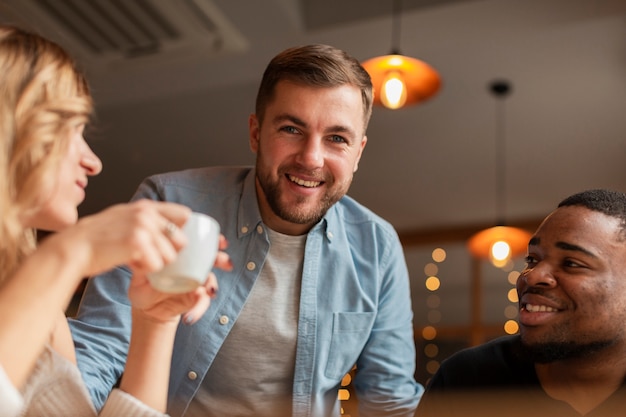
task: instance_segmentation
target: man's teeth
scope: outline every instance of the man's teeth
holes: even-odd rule
[[[525,309],[530,312],[554,312],[559,311],[556,309],[548,306],[542,305],[538,305],[526,304]]]
[[[319,186],[321,182],[315,181],[306,181],[293,176],[289,175],[289,179],[299,185],[302,186],[311,188]]]

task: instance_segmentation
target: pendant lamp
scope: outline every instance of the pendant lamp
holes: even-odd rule
[[[505,80],[496,80],[490,84],[489,89],[496,99],[496,150],[495,154],[496,180],[496,203],[497,225],[474,234],[468,241],[468,247],[471,254],[478,259],[489,259],[494,266],[502,268],[513,258],[525,253],[531,234],[525,230],[505,225],[504,217],[505,203],[506,158],[505,145],[505,124],[504,99],[511,93],[511,84]]]
[[[375,57],[361,63],[371,77],[374,89],[374,104],[384,106],[390,109],[396,109],[425,101],[435,95],[440,90],[441,82],[439,74],[428,64],[420,60],[402,55],[399,51],[398,45],[400,36],[400,0],[394,0],[392,16],[392,47],[389,55]]]

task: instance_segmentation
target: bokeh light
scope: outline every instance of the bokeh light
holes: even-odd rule
[[[427,263],[424,268],[424,271],[425,275],[429,276],[433,276],[437,275],[439,269],[437,265],[433,263]]]
[[[428,322],[434,324],[436,324],[440,322],[442,317],[441,312],[438,310],[430,310],[428,313]]]
[[[426,369],[429,374],[435,374],[439,368],[440,367],[440,363],[439,362],[435,360],[430,360],[432,361],[428,361],[426,365]]]
[[[438,277],[434,276],[430,276],[426,279],[425,284],[426,288],[431,291],[436,291],[440,286],[440,281]]]
[[[518,323],[514,320],[508,320],[504,325],[504,329],[506,333],[511,335],[517,333],[519,329],[519,327]]]
[[[441,303],[441,300],[439,296],[435,294],[432,294],[428,296],[426,300],[426,304],[429,308],[434,309],[439,307]]]
[[[427,357],[432,358],[436,357],[439,353],[439,349],[437,345],[432,343],[429,343],[425,345],[424,349],[424,353]]]
[[[425,326],[422,331],[422,337],[426,340],[432,340],[436,338],[437,334],[437,333],[436,329],[432,326]]]
[[[505,317],[509,319],[514,319],[517,317],[518,313],[518,306],[516,305],[510,305],[505,308],[504,313]]]
[[[438,263],[445,261],[447,255],[445,250],[441,248],[437,248],[433,250],[432,255],[432,259],[436,262],[440,262]]]

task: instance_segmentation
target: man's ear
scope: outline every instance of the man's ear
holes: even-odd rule
[[[367,136],[363,136],[354,166],[353,169],[353,173],[355,173],[358,169],[358,165],[360,161],[362,154],[367,142]]]

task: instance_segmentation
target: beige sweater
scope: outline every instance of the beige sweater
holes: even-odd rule
[[[145,405],[130,395],[118,389],[112,391],[100,414],[96,412],[92,404],[87,390],[82,381],[79,371],[76,366],[47,347],[39,359],[34,370],[22,391],[18,392],[8,379],[0,366],[0,417],[118,417],[122,416],[153,417],[161,417],[166,416]]]

